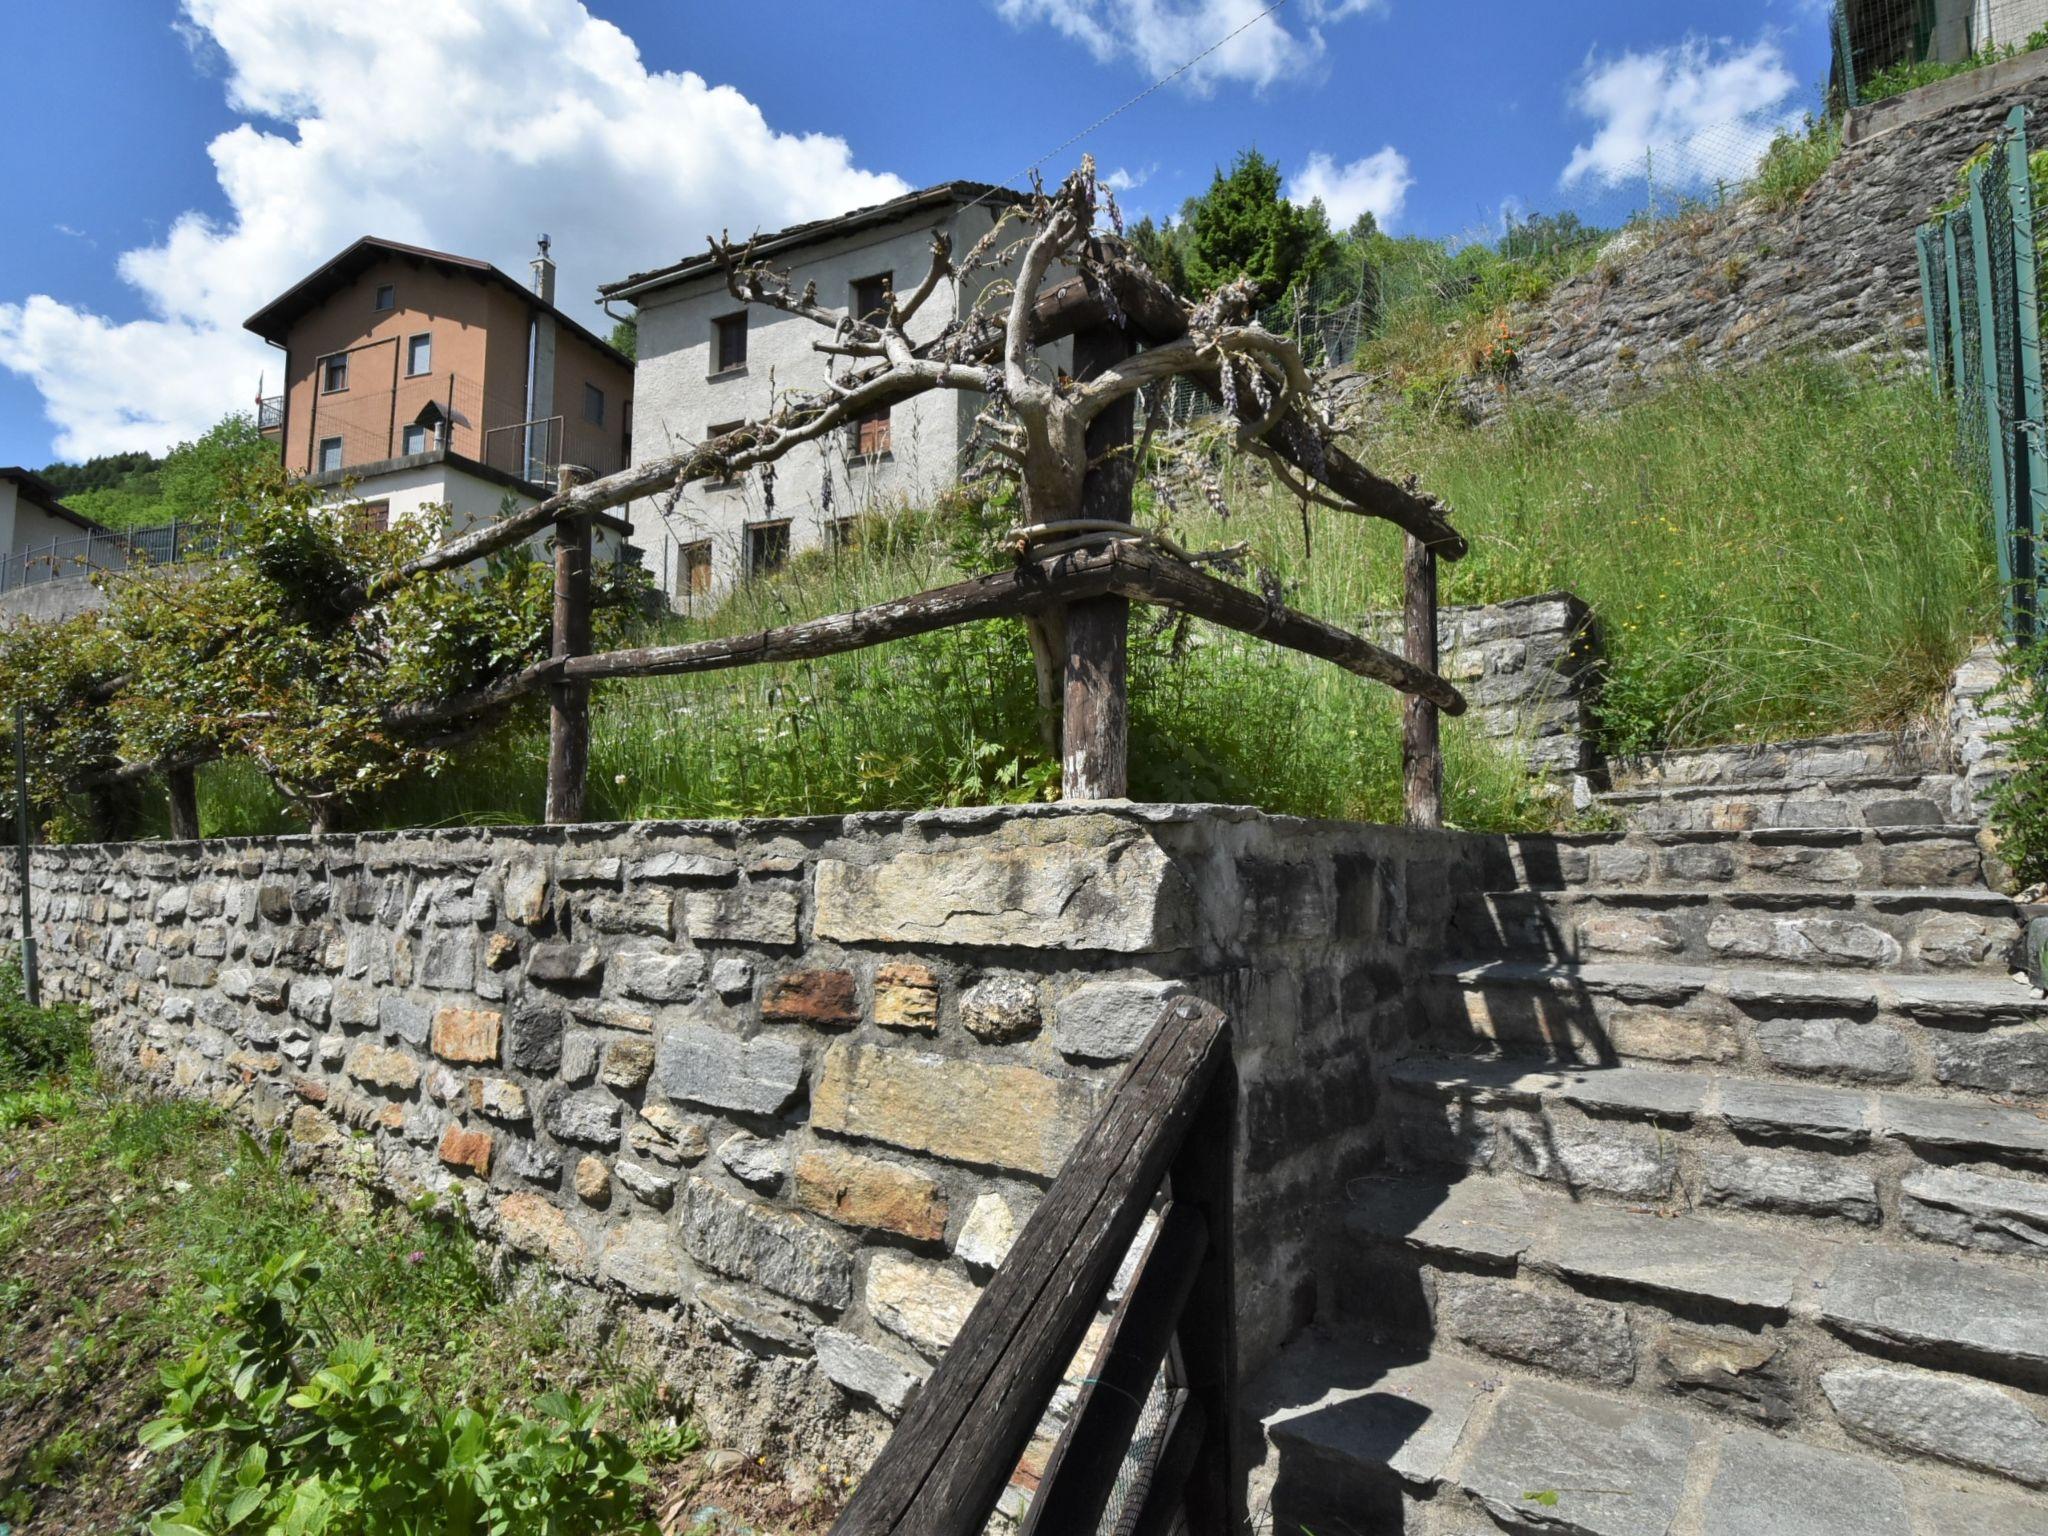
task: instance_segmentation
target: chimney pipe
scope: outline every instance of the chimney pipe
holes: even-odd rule
[[[556,267],[549,255],[551,241],[544,233],[538,240],[538,255],[532,260],[532,291],[545,303],[552,305],[555,299],[555,279]]]

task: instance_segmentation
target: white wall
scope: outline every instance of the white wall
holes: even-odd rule
[[[536,497],[443,463],[435,463],[356,480],[346,496],[335,493],[332,500],[337,507],[388,500],[391,526],[423,515],[429,506],[447,506],[450,514],[448,532],[456,535],[480,523],[497,521],[508,505],[515,511],[536,505]],[[620,536],[599,527],[593,541],[600,558],[614,558]],[[536,554],[545,554],[549,533],[544,532],[529,543]]]
[[[957,480],[961,457],[984,399],[978,394],[937,389],[897,406],[892,413],[890,454],[873,463],[858,459],[843,433],[796,449],[775,467],[772,490],[758,471],[729,488],[694,483],[673,501],[648,499],[629,507],[634,536],[662,590],[677,602],[680,548],[703,539],[712,543],[714,596],[728,591],[744,573],[746,527],[765,520],[790,519],[792,552],[821,547],[831,520],[926,503]],[[741,311],[719,276],[708,276],[645,295],[639,301],[634,446],[636,465],[683,451],[704,440],[710,427],[760,418],[779,396],[821,390],[828,360],[812,346],[830,334],[811,321],[751,306],[746,372],[714,377],[714,320]],[[772,259],[789,270],[796,287],[815,281],[821,304],[848,308],[856,282],[888,271],[900,294],[912,291],[929,268],[931,232],[949,228],[957,260],[990,228],[1000,209],[952,205]],[[950,280],[927,301],[908,329],[914,342],[934,338],[962,307]],[[980,273],[966,297],[969,307],[991,279]]]
[[[18,492],[17,484],[13,480],[0,479],[0,553],[11,553],[17,549],[14,538]]]

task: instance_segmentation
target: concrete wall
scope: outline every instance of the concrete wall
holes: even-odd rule
[[[480,523],[499,521],[508,501],[514,512],[535,505],[539,498],[529,492],[471,473],[432,454],[415,456],[420,462],[358,480],[333,492],[334,504],[340,507],[380,501],[388,501],[391,526],[422,515],[427,508],[445,506],[449,512],[448,533],[456,535]],[[618,551],[622,536],[612,529],[598,526],[593,533],[593,546],[601,558],[612,558]],[[549,529],[528,542],[535,555],[545,555],[553,534]]]
[[[107,595],[88,577],[70,577],[40,582],[0,592],[0,625],[21,621],[37,623],[56,623],[87,612],[99,611],[108,606]]]
[[[1490,847],[1482,838],[1286,820],[1230,808],[1109,805],[815,819],[49,848],[35,855],[34,909],[49,990],[96,1006],[104,1061],[166,1092],[213,1098],[264,1125],[283,1125],[301,1165],[354,1172],[401,1196],[443,1193],[504,1253],[622,1306],[661,1337],[675,1381],[720,1440],[862,1465],[947,1342],[1167,997],[1187,987],[1230,1013],[1240,1090],[1237,1172],[1240,1345],[1253,1370],[1313,1313],[1315,1258],[1344,1182],[1374,1165],[1381,1062],[1419,1026],[1411,992]],[[0,877],[0,911],[16,909],[12,872]]]
[[[877,460],[861,460],[842,434],[799,449],[775,467],[772,482],[757,472],[730,486],[692,485],[674,503],[643,501],[630,509],[635,535],[664,591],[677,594],[678,549],[701,540],[712,544],[714,593],[727,592],[744,572],[745,530],[751,523],[789,519],[793,552],[823,546],[831,521],[928,501],[958,478],[959,459],[983,400],[977,394],[935,390],[893,409],[891,452]],[[705,440],[710,428],[763,416],[776,394],[822,388],[826,361],[812,346],[829,334],[813,322],[756,307],[750,310],[746,369],[715,375],[714,321],[744,308],[726,292],[722,278],[705,277],[647,294],[639,300],[634,449],[636,463],[660,458]],[[962,257],[989,228],[998,210],[947,208],[791,253],[788,267],[797,286],[815,281],[822,304],[850,307],[854,283],[886,272],[907,292],[929,268],[931,233],[950,228],[956,256]],[[948,281],[929,299],[909,328],[914,341],[935,337],[961,308],[963,298]],[[964,300],[970,306],[988,279],[985,273]],[[1065,345],[1046,354],[1055,363],[1071,354]]]

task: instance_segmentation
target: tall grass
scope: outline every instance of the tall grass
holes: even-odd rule
[[[1905,724],[1935,703],[1953,666],[1995,621],[1996,577],[1983,494],[1956,461],[1954,416],[1921,379],[1820,362],[1791,362],[1744,374],[1698,374],[1598,417],[1547,405],[1513,406],[1502,425],[1478,432],[1410,417],[1372,431],[1360,452],[1387,473],[1412,473],[1448,502],[1473,551],[1442,571],[1445,603],[1489,602],[1564,587],[1592,605],[1610,663],[1600,713],[1609,748],[1632,749]],[[1268,554],[1302,605],[1339,621],[1398,601],[1399,538],[1385,525],[1318,512],[1305,550],[1297,507],[1271,502],[1225,526],[1209,517],[1183,531],[1190,538],[1247,537]]]

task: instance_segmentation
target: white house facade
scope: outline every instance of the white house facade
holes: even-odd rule
[[[983,400],[977,393],[932,391],[794,451],[777,465],[721,484],[695,483],[674,497],[650,498],[628,507],[633,542],[678,610],[713,603],[749,576],[774,570],[796,553],[842,547],[865,517],[924,503],[956,482]],[[723,274],[708,254],[602,287],[603,298],[637,306],[634,461],[638,465],[681,451],[768,412],[779,398],[821,389],[828,360],[812,345],[828,335],[813,321],[739,303],[727,290]],[[907,294],[929,270],[933,234],[949,232],[956,260],[970,251],[1017,195],[1003,189],[957,181],[756,240],[756,256],[790,273],[796,288],[814,282],[820,303],[865,314],[878,306],[885,285]],[[944,281],[909,324],[912,341],[927,341],[973,305],[996,275],[983,271],[960,288]]]

